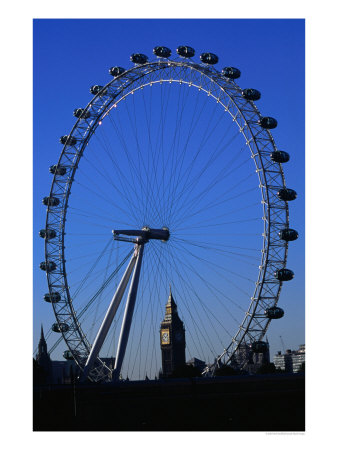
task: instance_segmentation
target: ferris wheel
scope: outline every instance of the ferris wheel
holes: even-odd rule
[[[75,360],[86,378],[96,382],[129,377],[139,378],[158,374],[160,367],[159,328],[170,286],[185,326],[187,357],[196,357],[206,362],[205,375],[212,375],[219,364],[231,364],[240,346],[247,345],[255,353],[266,351],[267,344],[263,339],[271,321],[283,317],[284,312],[277,304],[283,283],[295,275],[286,266],[288,243],[298,238],[297,231],[289,227],[288,202],[296,199],[296,192],[286,186],[282,166],[289,161],[289,154],[276,146],[270,130],[278,126],[275,118],[261,115],[255,103],[262,95],[253,88],[240,88],[236,80],[242,75],[236,67],[225,67],[221,72],[214,69],[219,57],[212,53],[201,53],[199,62],[194,61],[195,49],[180,45],[174,57],[166,46],[154,47],[154,60],[140,53],[131,54],[132,67],[128,69],[116,66],[109,70],[111,78],[108,83],[90,87],[92,97],[87,106],[74,110],[75,123],[69,134],[61,137],[62,150],[58,162],[49,168],[53,177],[50,192],[42,201],[47,208],[45,228],[39,232],[45,243],[45,259],[39,267],[46,272],[48,291],[43,298],[52,305],[56,319],[51,331],[61,335],[67,347],[63,357]],[[114,367],[109,367],[102,353],[116,357]]]

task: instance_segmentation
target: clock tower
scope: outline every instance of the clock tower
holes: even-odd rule
[[[185,332],[184,325],[181,319],[178,317],[177,306],[172,295],[171,286],[169,296],[165,309],[165,315],[164,319],[161,323],[160,332],[160,339],[162,355],[162,373],[163,377],[169,376],[176,368],[185,364]]]

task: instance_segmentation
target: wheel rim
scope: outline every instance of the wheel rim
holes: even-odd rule
[[[68,281],[65,245],[66,237],[66,224],[71,206],[69,198],[76,175],[94,138],[104,141],[106,137],[100,130],[102,125],[108,121],[112,114],[133,98],[143,98],[141,92],[166,85],[183,86],[185,90],[193,89],[201,91],[200,97],[212,97],[213,103],[231,119],[244,140],[242,144],[248,148],[247,158],[251,157],[259,179],[260,198],[263,208],[263,217],[261,257],[253,294],[244,313],[244,319],[237,324],[237,331],[227,338],[229,343],[213,353],[216,359],[225,363],[229,362],[240,344],[244,342],[250,344],[257,340],[261,340],[265,334],[270,321],[264,314],[265,309],[276,305],[280,294],[281,284],[274,276],[274,272],[285,267],[287,254],[287,242],[281,240],[278,235],[282,228],[288,228],[288,204],[277,197],[277,190],[285,186],[283,171],[280,164],[272,161],[269,154],[277,149],[270,131],[262,128],[258,123],[261,115],[253,102],[245,100],[242,95],[242,91],[234,81],[226,78],[212,68],[205,65],[193,63],[189,60],[159,60],[134,67],[109,82],[88,104],[84,110],[92,114],[88,118],[78,119],[69,135],[76,139],[76,145],[64,145],[58,164],[68,170],[62,175],[54,174],[50,195],[60,200],[59,206],[47,208],[46,229],[55,229],[57,236],[53,239],[45,240],[46,261],[54,261],[57,266],[56,270],[47,274],[50,296],[55,292],[60,293],[61,300],[52,304],[58,324],[66,323],[70,329],[61,333],[79,366],[83,368],[90,349],[91,341],[88,337],[88,333],[83,331],[81,322],[86,305],[81,307],[73,306],[74,294],[78,289],[71,291]],[[90,377],[95,381],[109,378],[111,371],[100,359]],[[165,247],[157,247],[153,251],[158,261],[168,265],[163,252]],[[129,248],[123,247],[119,265],[116,261],[116,266],[122,268],[130,252]],[[135,198],[139,201],[147,189],[156,185],[150,185],[149,178]],[[176,298],[184,289],[183,280],[175,282],[177,286]],[[168,269],[162,283],[162,287],[172,281]],[[157,226],[167,226],[169,218],[163,216]],[[153,225],[145,223],[148,215],[144,214],[138,226]],[[186,181],[180,187],[182,196],[190,183]],[[120,194],[126,186],[121,183],[114,191]],[[196,177],[201,171],[194,172],[195,178],[189,180],[191,184],[197,183]],[[115,123],[111,122],[111,129],[115,128],[119,130],[118,118]],[[167,188],[173,198],[174,184]],[[153,217],[161,217],[159,211],[153,210]],[[199,202],[196,194],[193,198],[194,206]],[[111,230],[117,225],[112,218]],[[155,154],[148,151],[148,159]],[[129,198],[128,203],[130,208],[133,200]],[[153,193],[149,199],[156,201]],[[175,237],[175,227],[170,230]],[[160,299],[164,306],[165,296]],[[131,107],[128,115],[133,116]],[[177,234],[176,246],[180,238]],[[241,257],[238,253],[233,258]],[[130,123],[137,119],[132,117]],[[170,203],[169,194],[166,201]],[[138,190],[133,188],[134,194]],[[119,173],[116,167],[115,174]],[[203,278],[204,285],[207,279]]]

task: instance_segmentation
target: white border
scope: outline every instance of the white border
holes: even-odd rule
[[[335,210],[337,203],[337,145],[335,137],[336,119],[333,109],[337,101],[336,58],[337,28],[334,3],[327,0],[317,2],[286,0],[282,2],[262,1],[221,2],[210,0],[206,3],[172,1],[160,8],[158,1],[119,3],[106,0],[99,2],[61,0],[57,2],[33,1],[7,3],[3,12],[0,33],[2,45],[2,60],[5,64],[1,71],[2,103],[7,108],[1,108],[2,138],[2,172],[1,181],[2,205],[1,236],[5,253],[0,260],[5,287],[2,291],[3,318],[1,330],[3,348],[1,382],[4,391],[2,425],[4,442],[8,441],[13,448],[17,446],[54,449],[60,446],[60,439],[67,438],[67,446],[80,444],[86,449],[100,442],[109,444],[110,436],[103,433],[85,434],[55,433],[32,433],[31,410],[31,339],[32,309],[30,300],[32,289],[31,267],[32,263],[32,197],[28,195],[28,186],[32,186],[32,127],[29,118],[32,105],[32,18],[162,18],[166,15],[171,18],[306,18],[306,91],[307,110],[306,129],[307,151],[306,174],[307,266],[306,270],[307,306],[307,428],[305,435],[286,434],[240,433],[241,447],[276,448],[299,448],[304,445],[321,445],[335,441],[336,413],[332,408],[337,404],[335,383],[336,367],[336,338],[333,334],[336,318],[337,295],[333,283],[336,279],[337,225]],[[200,446],[217,444],[231,446],[239,439],[238,433],[184,433],[170,433],[170,438],[163,439],[163,433],[130,433],[124,443],[124,448],[146,445],[148,449],[160,446],[164,450],[171,448],[176,438]],[[18,106],[14,99],[20,100],[21,128],[17,130]],[[115,446],[123,436],[115,434],[113,438]],[[12,86],[20,86],[20,94],[12,90]],[[27,244],[22,247],[23,236]],[[20,253],[17,245],[20,236]],[[15,295],[19,290],[21,299]]]

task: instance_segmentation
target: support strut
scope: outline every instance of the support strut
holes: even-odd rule
[[[135,246],[135,250],[131,258],[127,268],[123,276],[112,300],[109,307],[105,317],[102,323],[91,350],[84,368],[84,370],[81,378],[83,382],[88,376],[103,344],[112,322],[114,318],[123,296],[136,262],[138,255],[138,246]]]
[[[119,339],[115,363],[113,374],[113,381],[118,381],[126,349],[131,325],[134,308],[136,299],[138,286],[141,267],[144,247],[142,243],[139,247],[138,255],[134,272],[132,280],[129,291],[128,299],[126,304],[124,316]]]
[[[90,372],[93,368],[111,325],[130,279],[132,272],[134,271],[130,286],[120,333],[115,363],[113,373],[113,381],[118,381],[120,374],[127,345],[137,293],[143,256],[144,246],[151,239],[156,239],[164,242],[168,240],[170,236],[169,229],[165,227],[161,229],[152,229],[148,227],[144,227],[140,230],[113,230],[114,235],[114,239],[124,241],[135,243],[135,249],[130,261],[113,298],[92,347],[84,368],[81,379],[83,381],[90,377]],[[122,237],[119,235],[124,235],[128,237]],[[136,236],[132,238],[128,236]]]

